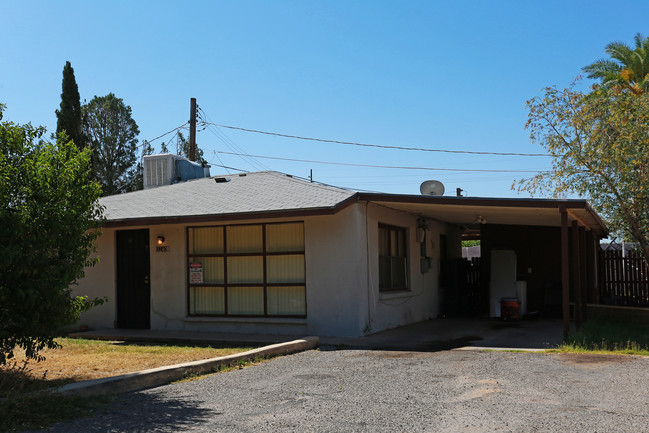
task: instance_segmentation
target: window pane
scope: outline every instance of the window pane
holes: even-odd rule
[[[189,248],[190,254],[223,254],[223,227],[205,227],[201,228],[189,228]]]
[[[305,289],[304,285],[299,287],[270,287],[267,289],[268,303],[268,315],[306,315]]]
[[[402,289],[407,287],[406,280],[406,261],[405,257],[391,257],[391,275],[392,279],[391,284],[391,288]]]
[[[271,252],[304,251],[304,231],[302,223],[289,223],[287,224],[270,224],[266,226],[266,235],[267,251]]]
[[[262,226],[260,225],[245,225],[241,226],[227,226],[227,253],[249,253],[262,252],[263,243]]]
[[[379,254],[385,256],[390,255],[389,247],[390,243],[390,232],[387,228],[381,227],[379,229]]]
[[[224,287],[190,287],[190,314],[225,314],[224,291]]]
[[[203,265],[203,284],[224,284],[224,279],[223,271],[224,267],[223,262],[223,257],[189,257],[191,263],[199,263]],[[191,275],[190,277],[190,285],[191,283]]]
[[[283,255],[281,256],[267,256],[267,275],[269,283],[303,283],[305,280],[304,265],[304,255]]]
[[[227,267],[228,275],[228,283],[263,283],[263,256],[243,256],[241,257],[228,257]]]
[[[405,230],[399,230],[395,233],[397,233],[396,247],[397,247],[395,255],[403,257],[405,257]]]
[[[390,257],[386,256],[379,256],[379,288],[382,289],[386,288],[387,289],[391,288],[391,278],[390,261]]]
[[[221,257],[202,257],[198,258],[192,258],[191,261],[195,263],[202,263],[203,271],[203,283],[209,284],[210,283],[224,283],[224,259]]]
[[[228,314],[253,315],[264,315],[264,298],[263,287],[228,287]]]
[[[379,227],[379,290],[396,290],[407,289],[407,274],[407,243],[406,234],[407,232],[405,228],[389,226]]]

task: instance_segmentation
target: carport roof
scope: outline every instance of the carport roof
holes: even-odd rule
[[[569,221],[576,221],[578,225],[594,232],[604,238],[608,233],[608,229],[597,213],[589,206],[586,200],[578,199],[543,199],[521,198],[496,198],[406,195],[371,193],[359,193],[358,199],[390,208],[462,226],[468,229],[473,228],[478,228],[480,224],[521,225],[561,227],[561,209],[567,212]]]
[[[105,226],[126,226],[189,222],[207,222],[211,221],[327,214],[333,214],[356,202],[363,201],[473,229],[478,228],[477,220],[482,220],[489,224],[555,226],[561,227],[561,208],[566,209],[569,219],[603,237],[608,233],[606,226],[585,200],[567,200],[465,197],[367,193],[305,181],[282,173],[267,171],[217,176],[193,180],[176,184],[100,198],[100,202],[105,208]]]

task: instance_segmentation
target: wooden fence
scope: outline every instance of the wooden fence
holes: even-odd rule
[[[613,251],[600,251],[599,279],[600,283],[600,302],[603,304],[642,307],[649,308],[649,267],[639,252],[627,251],[624,258],[621,251]]]

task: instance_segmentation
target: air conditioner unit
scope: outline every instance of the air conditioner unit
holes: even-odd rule
[[[152,188],[204,177],[210,177],[209,166],[203,167],[199,163],[191,161],[186,158],[177,155],[169,154],[161,154],[157,155],[150,155],[144,156],[143,163],[144,168],[143,179],[143,183],[144,189]]]

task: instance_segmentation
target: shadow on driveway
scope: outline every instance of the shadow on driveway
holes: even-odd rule
[[[54,425],[48,432],[63,432],[67,433],[80,432],[115,432],[138,431],[183,431],[214,419],[222,413],[201,406],[201,402],[187,399],[165,398],[154,393],[147,393],[138,392],[113,396],[114,400],[103,413],[85,418],[81,418],[68,422]]]
[[[321,348],[325,350],[346,349],[395,350],[431,352],[454,349],[465,347],[500,349],[534,349],[541,350],[555,347],[562,343],[562,321],[553,319],[522,320],[506,322],[498,320],[474,319],[435,319],[380,332],[363,337],[353,338],[320,337]]]

